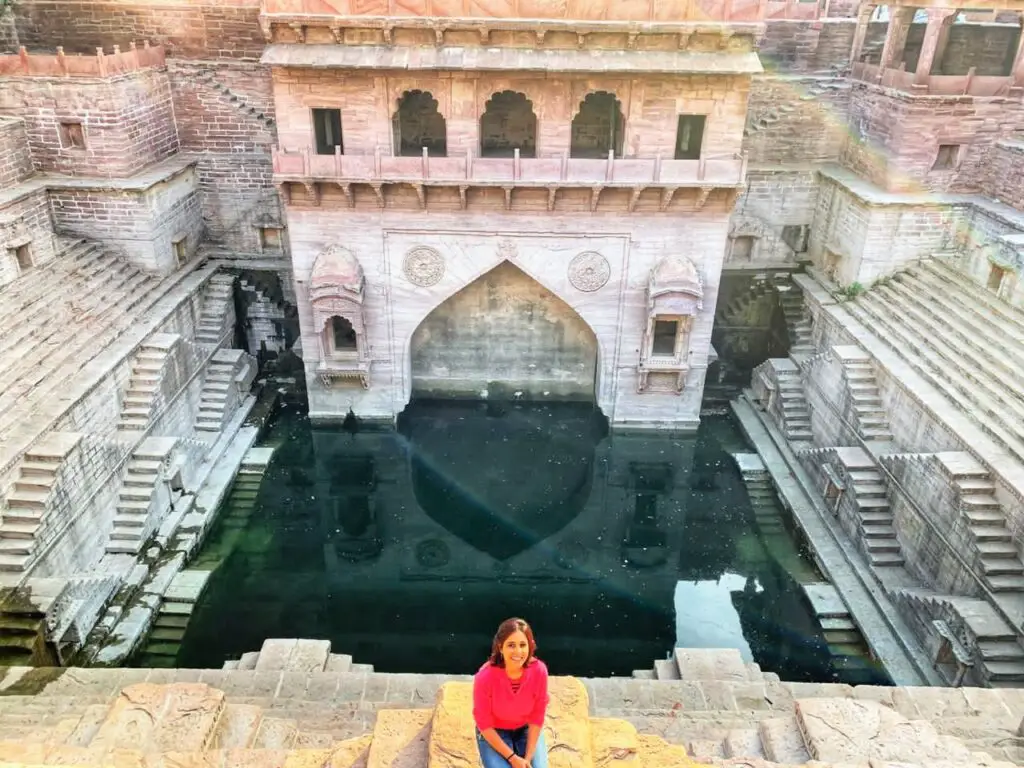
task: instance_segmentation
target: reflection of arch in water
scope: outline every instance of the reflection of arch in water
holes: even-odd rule
[[[595,402],[599,349],[596,333],[568,303],[517,266],[505,260],[438,304],[420,323],[411,336],[409,344],[411,395],[429,398],[551,400]]]
[[[416,402],[403,414],[398,427],[408,441],[412,489],[419,507],[432,519],[468,545],[499,560],[506,560],[557,533],[578,517],[590,499],[596,448],[606,432],[605,420],[593,408],[578,403],[514,407],[499,418],[489,417],[481,404]]]

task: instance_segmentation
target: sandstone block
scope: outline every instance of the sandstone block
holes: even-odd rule
[[[638,765],[638,744],[636,727],[626,721],[613,719],[594,718],[590,720],[593,763],[596,768],[607,766],[616,766],[626,763]]]
[[[367,760],[367,768],[422,768],[428,764],[428,739],[431,732],[431,710],[392,709],[379,711],[373,732]]]
[[[372,739],[372,733],[360,737],[346,740],[335,744],[332,750],[329,761],[324,768],[359,768],[365,766]]]
[[[748,682],[747,669],[737,649],[693,649],[675,648],[675,659],[681,679],[685,681],[715,681]]]
[[[159,751],[173,749],[192,751],[207,747],[224,704],[224,692],[199,683],[179,683],[168,685],[156,685],[144,683],[126,687],[112,706],[106,718],[90,742],[90,746],[106,750],[130,748],[146,751]]]
[[[797,716],[811,757],[824,762],[854,762],[868,760],[903,762],[910,764],[929,765],[938,761],[952,761],[967,765],[973,761],[969,750],[956,739],[939,735],[931,724],[921,721],[911,721],[894,711],[874,702],[849,699],[811,699],[797,701]]]

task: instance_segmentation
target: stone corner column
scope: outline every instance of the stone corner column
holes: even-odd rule
[[[1022,30],[1018,43],[1017,53],[1014,62],[1013,68],[1011,72],[1012,84],[1017,87],[1024,87],[1024,13],[1021,14]]]
[[[862,51],[871,18],[877,6],[869,4],[865,4],[858,7],[857,20],[857,26],[855,32],[850,54],[850,63],[851,67],[857,63]]]
[[[927,10],[928,20],[921,51],[916,68],[914,81],[915,85],[926,85],[936,62],[941,62],[948,40],[950,28],[958,12],[956,9],[932,8]]]
[[[880,63],[880,69],[883,74],[886,69],[896,68],[893,64],[901,59],[905,50],[908,31],[916,11],[914,7],[891,6],[891,14]]]

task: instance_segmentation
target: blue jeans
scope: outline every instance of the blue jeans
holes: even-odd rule
[[[521,757],[525,756],[528,734],[528,727],[511,730],[505,729],[496,729],[497,733],[506,745]],[[481,734],[477,729],[476,736],[482,764],[486,768],[508,768],[509,764],[502,755],[495,751],[483,738]],[[531,763],[531,768],[548,768],[547,750],[543,731],[541,731]]]

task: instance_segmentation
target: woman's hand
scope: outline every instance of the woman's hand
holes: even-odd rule
[[[524,758],[517,755],[513,755],[508,761],[511,767],[512,768],[531,768],[530,763]]]

